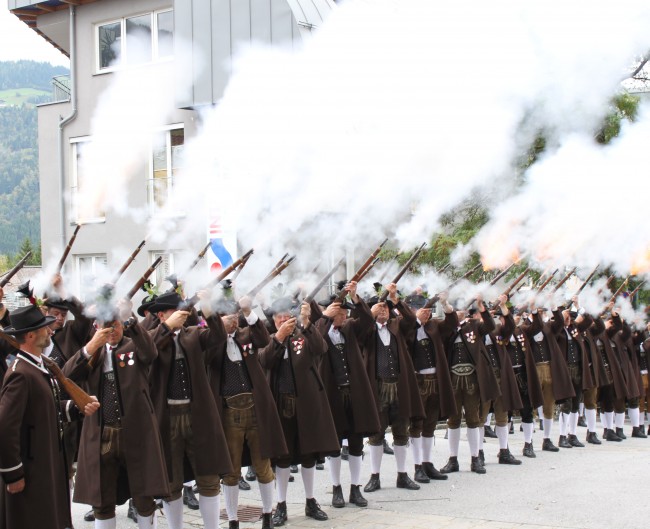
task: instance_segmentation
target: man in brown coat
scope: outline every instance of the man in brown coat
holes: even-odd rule
[[[423,418],[425,414],[420,396],[414,369],[405,338],[416,327],[416,318],[414,314],[398,296],[396,284],[392,283],[385,286],[391,306],[387,303],[376,298],[372,299],[371,311],[376,323],[363,341],[363,350],[368,375],[373,391],[381,428],[379,433],[369,438],[371,462],[371,478],[364,488],[364,492],[373,492],[381,488],[380,472],[385,431],[390,424],[392,431],[397,468],[396,487],[411,490],[419,490],[419,485],[411,480],[407,473],[406,461],[409,436],[408,429],[411,421]],[[390,308],[395,307],[399,313],[399,318]]]
[[[156,314],[161,323],[156,329],[150,332],[158,350],[158,356],[153,363],[150,374],[152,398],[160,426],[170,482],[170,496],[162,503],[170,529],[182,529],[183,508],[182,493],[183,483],[195,477],[200,497],[199,506],[206,529],[216,529],[219,523],[220,507],[220,476],[232,472],[232,466],[220,417],[208,378],[208,367],[216,355],[218,343],[216,338],[219,317],[211,313],[209,305],[202,302],[202,308],[208,327],[184,327],[184,323],[191,312],[187,310],[179,310],[183,302],[177,292],[169,292],[159,296],[149,310]],[[183,464],[187,458],[190,469]]]
[[[287,521],[286,494],[290,474],[289,465],[300,463],[306,500],[305,515],[319,521],[327,520],[328,516],[321,509],[314,497],[314,485],[315,465],[318,457],[339,451],[340,447],[323,382],[318,371],[318,366],[327,350],[325,342],[310,320],[311,310],[308,303],[301,304],[298,318],[291,313],[297,309],[290,298],[281,298],[272,303],[273,320],[277,331],[268,345],[260,351],[261,366],[266,370],[276,404],[289,453],[287,457],[276,459],[276,478],[278,502],[273,521],[274,526],[281,526]]]
[[[84,383],[94,393],[100,395],[101,411],[97,417],[86,417],[82,428],[74,502],[93,505],[96,529],[111,529],[116,527],[115,506],[132,497],[140,529],[155,527],[155,498],[169,496],[168,479],[160,434],[149,392],[149,368],[158,354],[151,337],[130,314],[130,304],[123,304],[120,314],[96,322],[98,330],[88,344],[67,362],[64,372],[73,380]]]
[[[209,366],[209,376],[212,390],[222,417],[224,432],[227,440],[233,471],[223,477],[224,494],[230,529],[238,529],[238,502],[242,460],[248,458],[254,467],[260,490],[263,518],[262,529],[270,528],[273,503],[274,477],[270,459],[285,456],[288,452],[274,399],[260,363],[258,351],[269,343],[270,336],[263,322],[251,308],[250,298],[244,297],[239,300],[239,305],[233,301],[223,300],[217,304],[216,309],[221,316],[216,325],[217,354]],[[248,325],[239,327],[239,308]]]
[[[2,427],[0,438],[0,473],[3,482],[0,501],[0,529],[30,528],[49,529],[63,529],[72,527],[67,472],[62,440],[63,430],[63,421],[75,418],[71,401],[61,401],[58,384],[43,365],[41,357],[44,349],[50,345],[51,330],[49,326],[55,319],[43,315],[37,307],[30,305],[16,310],[11,315],[11,325],[3,330],[7,333],[14,335],[21,348],[5,376],[0,394],[0,423]],[[91,415],[100,407],[96,400],[84,408],[84,413]]]

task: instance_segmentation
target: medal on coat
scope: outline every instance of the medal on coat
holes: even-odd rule
[[[243,356],[246,357],[250,354],[252,354],[252,350],[253,348],[252,343],[247,343],[249,344],[243,344],[242,347],[243,352]]]
[[[131,366],[134,365],[135,362],[133,356],[134,358],[134,352],[130,352],[126,354],[129,359],[127,363]]]
[[[119,366],[123,368],[126,365],[124,360],[126,355],[123,353],[119,353],[121,354],[117,354],[117,356],[119,360]]]
[[[470,331],[470,332],[465,333],[466,338],[469,343],[475,343],[476,339],[474,331]]]
[[[291,341],[294,351],[297,353],[295,354],[300,354],[304,344],[304,338],[298,338]]]
[[[525,345],[525,338],[523,334],[521,334],[516,336],[516,339],[519,341],[522,351],[524,351],[526,350]]]

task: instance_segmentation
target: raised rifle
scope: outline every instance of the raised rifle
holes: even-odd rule
[[[292,256],[286,260],[285,258],[287,254],[284,255],[282,260],[278,262],[267,276],[257,285],[246,294],[246,296],[252,299],[269,283],[276,277],[282,273],[296,258],[296,256]]]
[[[122,266],[118,271],[114,277],[111,285],[115,285],[119,279],[122,275],[135,259],[138,254],[142,248],[146,244],[146,240],[143,240],[133,252]]]
[[[614,302],[623,289],[627,284],[631,276],[628,275],[626,278],[618,288],[613,295],[609,301],[609,303],[610,303]]]
[[[201,260],[205,255],[211,244],[209,241],[206,245],[199,253],[188,269],[188,272],[194,269],[196,266]]]
[[[360,281],[367,276],[368,272],[369,273],[379,260],[379,256],[372,261],[372,262],[364,271],[359,278],[358,281]],[[386,272],[385,270],[381,277],[385,276]]]
[[[594,276],[596,272],[600,265],[596,265],[596,266],[586,279],[583,282],[580,287],[576,292],[574,295],[579,295],[584,289],[588,284]]]
[[[646,283],[646,280],[644,280],[629,294],[629,298],[631,299],[635,298],[634,297],[645,283]]]
[[[462,280],[468,279],[478,270],[482,267],[482,263],[479,262],[478,264],[459,278],[455,280],[442,291],[436,294],[426,302],[424,308],[432,308],[439,299],[441,292],[448,291],[455,286]]]
[[[529,272],[530,271],[530,267],[526,267],[526,269],[510,284],[502,294],[507,296],[512,292],[513,288],[519,284],[526,276]]]
[[[396,275],[391,282],[392,283],[396,284],[403,276],[409,269],[412,264],[417,258],[423,250],[427,243],[423,243],[421,246],[416,249],[412,255]],[[379,298],[379,302],[384,302],[387,298],[389,294],[386,289]]]
[[[12,269],[5,273],[4,277],[0,281],[0,287],[2,288],[7,285],[12,278],[21,270],[29,258],[31,257],[32,253],[30,250],[21,259]]]
[[[537,289],[538,293],[542,292],[545,288],[555,276],[558,273],[559,269],[555,269],[555,271],[547,277],[544,281]]]
[[[575,272],[577,267],[575,267],[567,273],[555,286],[552,291],[553,293],[558,291]]]
[[[367,267],[369,267],[377,257],[381,250],[383,246],[387,243],[388,239],[385,239],[368,258],[355,273],[350,280],[351,281],[358,282],[360,277],[362,277]],[[342,302],[347,295],[347,291],[343,289],[338,293],[334,302]]]
[[[340,266],[345,262],[345,258],[341,258],[333,267],[319,282],[309,294],[304,298],[303,302],[309,303],[314,299],[316,295],[325,285],[331,278],[335,273]]]
[[[158,257],[135,284],[129,291],[126,295],[126,298],[130,300],[142,287],[145,283],[162,261],[162,256]]]
[[[68,255],[72,248],[74,242],[79,231],[82,225],[78,223],[65,249],[64,250],[62,255],[57,266],[56,273],[60,273],[68,256]]]
[[[489,286],[493,286],[501,279],[515,266],[516,262],[513,262],[512,264],[508,266],[505,270],[498,272],[496,276],[490,281]],[[473,298],[468,304],[465,309],[466,310],[467,310],[473,305],[477,298]]]

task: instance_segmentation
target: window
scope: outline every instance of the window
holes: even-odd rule
[[[149,190],[149,205],[153,215],[165,207],[171,195],[173,189],[174,179],[183,167],[184,128],[171,128],[155,135],[153,139],[150,167]]]
[[[175,272],[174,253],[155,252],[151,252],[151,264],[159,257],[162,257],[162,261],[153,274],[149,279],[151,283],[159,287],[160,293],[164,292],[170,288],[169,285],[162,285],[167,277]]]
[[[107,270],[107,258],[106,254],[95,254],[93,255],[81,255],[77,256],[77,274],[81,301],[85,301],[89,293],[94,292],[97,287],[97,281],[99,277],[105,277]]]
[[[84,150],[90,145],[90,141],[86,138],[72,140],[72,165],[71,192],[72,218],[78,223],[104,222],[105,218],[105,213],[100,203],[100,197],[92,198],[97,194],[92,192],[89,180],[91,173],[88,172],[84,162]]]
[[[97,72],[110,71],[121,65],[140,65],[167,59],[173,57],[173,10],[164,10],[125,18],[101,24],[96,25]]]

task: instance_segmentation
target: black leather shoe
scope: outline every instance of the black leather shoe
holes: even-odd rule
[[[349,447],[347,446],[343,446],[341,449],[341,459],[344,460],[348,460],[349,458]]]
[[[648,426],[647,435],[650,435],[650,425]]]
[[[397,477],[396,483],[396,487],[411,490],[419,490],[420,486],[411,479],[406,472],[398,472]]]
[[[588,432],[586,438],[586,442],[592,444],[598,445],[602,444],[596,433],[597,432]]]
[[[262,516],[262,528],[260,529],[273,529],[272,514],[270,513],[263,513]]]
[[[478,453],[478,457],[481,462],[481,463],[484,467],[485,463],[485,457],[484,452],[481,448]]]
[[[91,508],[91,510],[85,513],[84,516],[84,521],[89,522],[95,521],[95,517],[94,512]]]
[[[324,521],[328,519],[328,516],[325,512],[321,510],[320,506],[314,498],[310,498],[306,500],[305,515],[318,521]]]
[[[583,416],[579,416],[578,423],[577,421],[577,426],[582,427],[587,427],[587,424],[585,419]]]
[[[188,486],[183,486],[183,504],[187,506],[190,510],[199,510],[199,503],[192,489],[192,487]]]
[[[381,489],[381,487],[379,473],[375,474],[371,474],[370,480],[369,481],[364,488],[364,492],[369,493],[373,492],[377,490]]]
[[[566,436],[561,435],[559,438],[558,446],[561,448],[572,448],[572,446],[568,441]]]
[[[551,438],[544,438],[542,446],[542,450],[544,451],[559,452],[559,448],[554,445],[550,439]]]
[[[633,427],[631,437],[636,438],[647,438],[647,436],[644,431],[643,427]]]
[[[624,434],[623,429],[624,428],[619,428],[617,427],[615,432],[617,436],[623,440],[627,439],[627,436]]]
[[[443,474],[447,474],[459,471],[459,467],[458,460],[456,456],[450,456],[450,457],[446,465],[439,470]]]
[[[511,422],[510,421],[509,434],[514,434],[514,424],[515,423]]]
[[[523,453],[522,451],[523,456],[530,458],[536,458],[536,455],[533,448],[532,442],[530,443],[526,443],[524,444]]]
[[[500,449],[498,457],[498,463],[501,464],[515,465],[519,465],[523,462],[515,458],[511,453],[508,448],[504,449]]]
[[[567,436],[567,440],[572,447],[584,447],[585,445],[579,441],[576,435],[570,434]]]
[[[366,507],[368,504],[367,500],[362,496],[359,485],[351,485],[350,490],[349,498],[349,502],[359,507]]]
[[[341,508],[345,507],[345,501],[343,496],[342,489],[341,485],[333,486],[333,497],[331,503],[333,507],[337,508]]]
[[[479,457],[472,457],[471,460],[471,468],[470,466],[471,471],[476,473],[479,474],[483,474],[487,473],[485,468],[481,462]]]
[[[389,446],[387,441],[384,438],[383,443],[383,453],[389,455],[394,455],[394,450]]]
[[[249,466],[248,469],[247,474],[246,472],[245,479],[248,481],[256,481],[257,479],[256,474],[252,466]]]
[[[298,466],[296,465],[290,465],[290,473],[298,473]]]
[[[322,463],[317,463],[315,466],[316,470],[324,470],[324,464]]]
[[[278,502],[276,508],[275,512],[273,514],[272,519],[272,523],[274,527],[278,527],[284,525],[287,521],[287,511],[286,502]]]
[[[422,465],[415,465],[414,478],[415,481],[421,483],[429,483],[430,479],[423,470]]]
[[[134,506],[133,501],[132,499],[129,499],[129,503],[128,507],[127,516],[129,518],[135,522],[138,523],[138,517],[137,512]]]
[[[623,440],[611,429],[607,429],[606,431],[605,429],[605,434],[603,438],[608,441],[620,442]]]
[[[251,489],[250,485],[246,482],[242,476],[240,476],[239,483],[238,485],[240,490],[242,490],[246,491],[251,490]]]
[[[423,462],[422,467],[426,475],[432,480],[447,480],[448,476],[442,473],[436,469],[434,465],[430,462]]]
[[[229,529],[239,529],[239,521],[229,521]]]
[[[498,437],[494,430],[489,425],[485,425],[487,426],[484,426],[484,438],[496,438]]]

